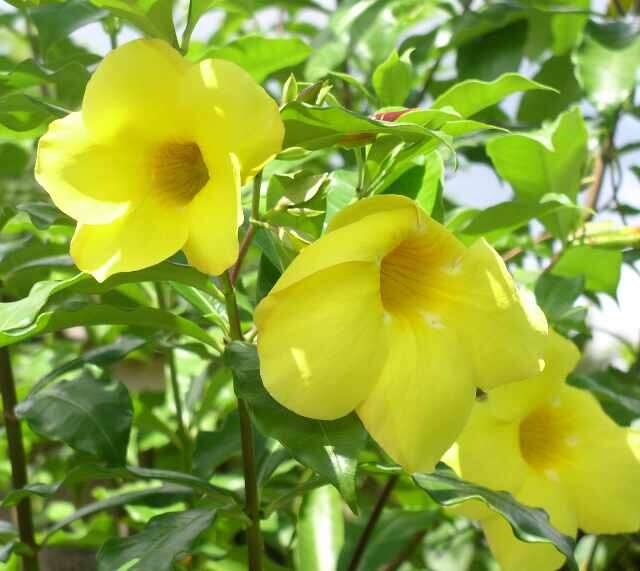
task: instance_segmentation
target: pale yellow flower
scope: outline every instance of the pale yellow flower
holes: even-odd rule
[[[388,195],[365,199],[343,210],[332,220],[328,232],[296,258],[257,309],[258,345],[263,383],[275,399],[298,414],[319,419],[335,419],[356,410],[372,437],[409,472],[430,470],[463,429],[473,405],[477,386],[486,389],[532,376],[540,371],[542,350],[547,331],[545,318],[537,307],[524,302],[498,254],[482,239],[468,248],[406,197]]]
[[[242,218],[239,190],[242,182],[257,172],[281,147],[284,131],[276,103],[238,65],[222,60],[206,60],[198,64],[190,63],[167,44],[160,40],[137,40],[119,47],[106,56],[87,85],[81,110],[53,123],[39,142],[35,176],[61,210],[78,221],[70,252],[79,268],[94,275],[100,282],[115,273],[136,270],[155,264],[183,249],[192,265],[206,273],[219,274],[233,264],[238,253],[237,230]]]
[[[547,364],[543,373],[534,378],[490,391],[486,401],[476,404],[469,423],[457,443],[444,458],[463,478],[496,490],[508,490],[523,504],[544,509],[549,513],[552,525],[565,534],[575,536],[578,528],[590,533],[607,534],[637,531],[640,527],[640,444],[637,432],[616,425],[603,411],[592,393],[566,385],[565,378],[578,361],[579,353],[573,344],[552,331],[544,358]],[[552,571],[562,566],[565,557],[548,544],[525,543],[516,539],[505,519],[475,502],[469,502],[458,508],[461,513],[480,520],[491,548],[504,571]]]

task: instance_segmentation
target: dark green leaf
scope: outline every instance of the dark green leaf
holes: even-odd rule
[[[218,466],[219,466],[233,456],[241,452],[240,427],[238,413],[232,413],[226,419],[223,426],[214,432],[210,431],[200,431],[197,436],[193,460],[193,470],[195,475],[205,478],[211,477]]]
[[[29,154],[21,147],[12,143],[0,143],[0,178],[18,178],[23,174],[30,159]]]
[[[73,448],[96,456],[114,465],[124,464],[133,414],[132,406],[127,389],[121,383],[113,382],[106,383],[87,376],[73,381],[62,382],[46,388],[32,395],[16,408],[16,413],[28,422],[32,430],[47,438],[61,440]]]
[[[356,495],[355,481],[358,455],[366,444],[367,436],[360,422],[354,414],[332,421],[315,420],[299,416],[276,402],[265,389],[260,378],[258,358],[256,347],[236,341],[229,345],[225,354],[225,360],[234,372],[235,389],[238,396],[246,400],[257,425],[262,433],[279,441],[302,463],[308,466],[326,478],[339,489],[346,501],[355,509]]]
[[[136,535],[126,538],[109,539],[98,553],[98,571],[115,571],[135,560],[135,565],[126,567],[132,571],[171,571],[178,556],[188,554],[201,534],[209,528],[213,521],[215,514],[214,510],[195,509],[177,513],[168,513],[152,518],[144,529]]]
[[[479,500],[491,509],[504,517],[511,526],[516,536],[524,542],[549,543],[553,545],[566,557],[571,568],[577,571],[577,565],[573,555],[574,543],[573,539],[560,533],[550,525],[548,513],[538,508],[525,506],[517,502],[508,492],[494,491],[458,478],[451,470],[440,465],[436,471],[430,474],[417,474],[413,477],[416,484],[426,492],[437,502],[445,506],[453,506],[469,500]]]
[[[54,119],[65,115],[65,112],[41,101],[27,95],[16,93],[0,98],[0,125],[3,125],[12,131],[30,131],[44,126]]]

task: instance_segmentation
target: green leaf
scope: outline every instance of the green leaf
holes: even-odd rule
[[[551,324],[556,326],[572,319],[575,315],[575,310],[574,305],[577,299],[584,291],[584,279],[581,275],[574,278],[568,278],[555,275],[549,272],[544,272],[540,276],[536,283],[535,292],[537,302],[543,310],[548,319]]]
[[[126,567],[132,571],[171,571],[175,562],[179,555],[189,553],[199,536],[211,526],[216,512],[210,509],[195,509],[182,512],[165,514],[152,518],[144,529],[135,535],[127,538],[114,538],[107,541],[98,553],[98,571],[115,571],[135,560],[135,565]]]
[[[372,77],[372,81],[374,89],[383,107],[384,106],[403,105],[411,90],[413,75],[413,67],[410,58],[410,50],[404,52],[400,57],[395,49],[385,61],[376,68]]]
[[[615,298],[620,277],[623,254],[619,251],[587,246],[573,246],[564,251],[562,255],[552,269],[552,274],[572,278],[583,276],[585,280],[585,288],[591,291],[607,293]]]
[[[72,75],[76,76],[81,75],[88,77],[88,73],[85,67],[76,62],[72,62],[55,71],[49,70],[39,65],[32,59],[27,59],[16,65],[12,70],[5,72],[0,72],[0,96],[4,96],[15,91],[19,91],[48,83],[65,80]]]
[[[32,97],[19,93],[15,93],[0,98],[0,124],[6,127],[12,131],[23,132],[34,130],[44,126],[54,119],[64,116],[66,113],[61,110]]]
[[[40,380],[32,390],[32,394],[42,389],[59,377],[67,373],[84,367],[89,364],[101,367],[104,367],[117,362],[121,360],[130,353],[143,347],[149,343],[151,339],[145,339],[127,336],[122,336],[115,342],[111,344],[99,346],[84,353],[78,357],[65,362],[51,371]]]
[[[444,176],[444,164],[441,156],[436,150],[415,160],[414,165],[409,168],[391,184],[384,189],[383,193],[404,195],[416,200],[427,213],[438,219],[438,210],[441,206]]]
[[[326,478],[337,487],[352,509],[356,510],[356,481],[357,457],[367,442],[367,435],[360,422],[354,414],[332,421],[316,420],[299,416],[275,401],[265,389],[260,378],[257,350],[255,346],[233,341],[227,348],[225,355],[226,362],[232,368],[234,375],[234,385],[238,397],[246,400],[258,428],[264,435],[278,440],[291,452],[294,457]]]
[[[197,435],[193,459],[193,470],[195,475],[205,478],[211,477],[218,466],[219,466],[233,456],[241,452],[240,427],[238,413],[233,413],[228,416],[223,425],[219,430],[214,431],[199,431]]]
[[[437,98],[431,106],[436,109],[451,107],[463,117],[470,117],[482,110],[492,106],[513,93],[532,90],[551,90],[553,89],[526,78],[516,73],[508,73],[491,82],[475,80],[469,80],[458,83]]]
[[[69,0],[64,2],[57,2],[40,6],[31,10],[30,15],[33,22],[38,31],[37,40],[43,53],[47,52],[49,48],[59,41],[67,38],[72,32],[100,19],[108,13],[82,0]]]
[[[474,235],[505,229],[514,230],[526,224],[533,218],[544,219],[550,215],[561,211],[574,212],[581,209],[572,203],[563,195],[551,195],[544,196],[540,202],[514,200],[501,203],[483,210],[476,215],[464,229],[464,233]]]
[[[333,486],[323,486],[308,493],[304,496],[297,524],[297,539],[295,551],[296,563],[297,568],[309,571],[335,571],[344,541],[344,522],[341,499],[339,494]]]
[[[222,47],[210,49],[199,55],[198,59],[213,58],[223,59],[234,62],[243,68],[253,77],[256,82],[261,83],[269,76],[278,71],[293,67],[305,61],[311,52],[311,48],[299,38],[274,38],[256,35],[249,35],[240,38]]]
[[[456,65],[460,79],[477,79],[485,81],[493,81],[503,74],[517,71],[522,60],[527,28],[527,22],[523,20],[518,20],[511,24],[482,36],[460,47],[457,54]]]
[[[418,125],[399,122],[390,123],[367,118],[340,107],[320,107],[298,102],[293,102],[284,107],[281,113],[282,118],[285,124],[285,133],[284,148],[295,147],[301,147],[312,150],[338,145],[347,147],[362,146],[370,143],[379,134],[393,134],[408,142],[415,142],[427,139],[431,136],[428,130]]]
[[[149,36],[163,39],[176,48],[178,44],[173,23],[173,0],[90,0],[97,6],[106,8],[113,14],[131,23]]]
[[[48,387],[32,395],[16,407],[16,413],[28,422],[32,430],[44,437],[65,442],[74,449],[94,455],[114,465],[124,464],[133,414],[133,410],[128,391],[121,383],[115,381],[106,383],[87,376],[76,380],[63,382]]]
[[[557,89],[557,93],[549,91],[530,91],[524,94],[519,107],[517,117],[519,121],[524,123],[538,125],[545,121],[554,119],[572,104],[580,100],[581,94],[581,88],[575,77],[572,59],[568,56],[554,56],[545,61],[533,80]]]
[[[491,509],[504,517],[511,526],[516,537],[526,542],[551,544],[566,557],[571,568],[576,571],[578,568],[573,555],[574,543],[573,539],[560,533],[550,525],[548,514],[541,509],[533,507],[527,507],[517,502],[508,492],[491,490],[458,478],[449,468],[439,465],[435,472],[428,474],[417,474],[413,476],[414,482],[434,500],[444,506],[453,506],[468,500],[479,500]]]
[[[575,202],[581,185],[582,174],[588,159],[588,134],[581,112],[577,107],[558,117],[555,123],[536,133],[512,134],[497,137],[489,141],[486,146],[487,152],[498,174],[509,183],[520,200],[528,202],[537,202],[548,193],[567,196],[571,202]],[[551,214],[543,219],[543,223],[554,235],[563,237],[576,227],[580,217],[574,212],[563,211]]]
[[[624,22],[598,23],[591,21],[586,26],[584,40],[574,56],[577,78],[587,94],[596,107],[601,110],[618,107],[629,98],[637,82],[640,69],[640,38],[633,24]]]
[[[30,156],[22,147],[12,143],[0,143],[0,178],[18,178],[23,174],[30,159]]]

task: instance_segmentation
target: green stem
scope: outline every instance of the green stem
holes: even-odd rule
[[[166,353],[168,375],[170,382],[172,397],[176,411],[176,415],[178,426],[178,434],[182,446],[183,464],[183,468],[187,473],[191,473],[192,469],[192,452],[191,439],[184,418],[184,410],[179,386],[177,369],[174,350],[169,348]],[[168,301],[165,289],[162,284],[156,283],[155,285],[159,308],[164,311],[168,311]]]
[[[244,260],[255,235],[256,227],[256,223],[260,223],[260,195],[262,179],[262,170],[255,177],[253,181],[252,203],[251,216],[251,223],[240,245],[238,257],[235,263],[229,271],[229,275],[232,285],[234,285],[238,277]]]
[[[355,147],[354,150],[355,157],[358,174],[358,180],[356,189],[356,193],[358,198],[362,198],[365,191],[365,165],[364,152],[363,148],[359,147]]]
[[[349,564],[347,571],[357,571],[367,546],[371,538],[376,525],[379,520],[385,505],[400,476],[394,473],[388,480],[376,502],[367,522],[365,529],[360,537]]]
[[[0,349],[0,386],[11,468],[13,488],[17,490],[27,485],[27,473],[26,458],[23,444],[21,427],[14,410],[17,400],[15,385],[8,348],[4,347]],[[37,555],[37,546],[35,541],[33,519],[30,499],[26,497],[19,502],[16,507],[17,521],[20,541],[30,548],[30,553],[22,554],[24,571],[38,571],[39,567]]]
[[[188,52],[191,36],[195,28],[196,22],[192,22],[192,0],[190,0],[189,3],[188,8],[186,25],[183,33],[181,41],[180,50],[182,54],[186,54]]]
[[[260,530],[260,520],[259,501],[255,455],[255,447],[252,424],[248,406],[244,399],[238,398],[238,408],[240,420],[243,467],[245,487],[245,512],[250,521],[247,531],[249,571],[262,571],[262,540]],[[221,276],[224,291],[231,336],[232,340],[243,341],[243,336],[240,322],[238,308],[234,288],[228,271]]]

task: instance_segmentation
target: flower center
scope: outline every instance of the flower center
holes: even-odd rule
[[[553,479],[557,476],[556,468],[570,460],[572,449],[578,445],[578,437],[573,433],[571,420],[566,415],[566,410],[562,412],[556,402],[536,410],[524,419],[520,425],[520,447],[523,458],[531,467]]]
[[[460,246],[443,232],[438,232],[436,226],[431,226],[432,231],[419,232],[405,240],[383,258],[380,270],[380,289],[383,306],[391,316],[401,315],[408,318],[417,317],[425,319],[428,324],[436,327],[442,326],[438,314],[438,309],[446,300],[442,293],[447,290],[447,281],[456,273],[461,253]]]
[[[161,194],[163,199],[180,206],[188,204],[206,184],[209,179],[209,173],[197,143],[181,143],[171,142],[163,144],[156,149],[152,158],[152,179],[153,187]]]

